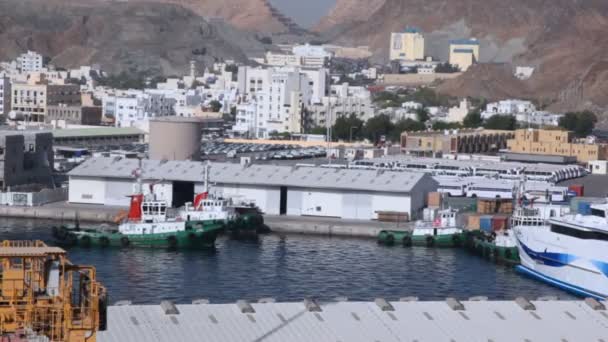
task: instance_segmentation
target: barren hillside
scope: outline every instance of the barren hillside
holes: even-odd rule
[[[400,31],[407,25],[419,26],[427,34],[427,54],[447,58],[447,40],[458,37],[476,37],[482,41],[482,62],[506,62],[515,65],[529,65],[537,67],[534,76],[524,84],[531,97],[548,99],[557,109],[568,109],[586,107],[607,108],[608,83],[603,76],[608,75],[608,2],[601,0],[513,0],[509,1],[495,0],[386,0],[371,15],[362,17],[361,0],[338,0],[336,7],[318,26],[329,39],[339,42],[370,45],[379,57],[387,57],[390,32]],[[511,81],[503,78],[504,73],[497,73],[482,68],[473,70],[451,83],[460,82],[459,86],[444,86],[445,90],[475,89],[492,77],[496,83]],[[361,18],[357,23],[345,18]]]
[[[113,3],[111,7],[92,0],[61,1],[57,0],[44,1],[34,0],[15,1],[0,0],[0,60],[7,60],[28,49],[34,50],[52,58],[53,63],[67,67],[96,63],[110,71],[133,70],[150,70],[167,74],[181,74],[188,70],[188,62],[193,59],[207,65],[218,59],[246,59],[241,47],[263,51],[263,46],[250,33],[240,32],[222,23],[210,23],[190,10],[178,5],[154,3],[143,4],[133,3]]]

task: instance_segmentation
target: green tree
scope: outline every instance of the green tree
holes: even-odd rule
[[[401,133],[408,131],[421,131],[427,129],[424,123],[409,118],[407,119],[403,119],[398,121],[394,126],[394,127],[387,137],[394,142],[400,141]]]
[[[374,143],[379,141],[381,136],[388,136],[393,130],[395,126],[394,126],[387,114],[381,114],[369,119],[365,124],[363,129],[365,137]]]
[[[460,71],[459,67],[457,66],[455,66],[447,62],[444,63],[440,64],[439,63],[436,67],[435,72],[438,73],[455,73]]]
[[[327,133],[327,128],[318,126],[316,126],[311,128],[306,132],[309,134],[322,135],[326,135]]]
[[[457,129],[462,128],[462,124],[458,122],[451,122],[437,121],[433,123],[432,128],[434,130],[436,130]]]
[[[569,112],[559,119],[559,126],[567,130],[574,132],[577,137],[585,137],[591,134],[598,120],[596,115],[590,111],[585,111],[581,112]]]
[[[214,100],[209,103],[209,105],[210,107],[213,112],[219,112],[222,107],[222,105],[219,101],[215,100]]]
[[[463,126],[469,128],[476,128],[481,126],[482,122],[481,114],[479,110],[480,109],[476,109],[471,111],[467,114],[463,120]]]
[[[483,125],[485,129],[508,130],[516,130],[517,126],[516,118],[512,115],[495,115],[485,120]]]
[[[358,140],[361,136],[363,125],[363,121],[358,118],[355,114],[351,114],[348,116],[341,116],[337,118],[332,130],[333,137],[339,140],[350,140],[352,132],[352,140]]]
[[[428,109],[427,109],[423,107],[416,110],[416,115],[419,122],[423,123],[429,120],[430,117]]]

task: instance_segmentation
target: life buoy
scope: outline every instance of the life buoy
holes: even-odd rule
[[[90,247],[91,245],[91,239],[90,237],[85,235],[80,240],[80,242],[81,246],[86,247]]]
[[[110,245],[110,241],[108,237],[103,236],[99,238],[99,242],[100,246],[105,247],[109,246]]]
[[[125,236],[120,239],[121,245],[122,247],[126,247],[130,246],[130,240]]]
[[[429,247],[433,247],[435,245],[435,241],[434,237],[429,235],[429,236],[426,237],[426,246]]]
[[[412,239],[410,235],[405,235],[402,240],[402,243],[404,247],[411,247],[412,245]]]

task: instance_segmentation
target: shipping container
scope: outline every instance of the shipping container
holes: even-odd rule
[[[479,199],[477,205],[477,212],[480,214],[493,214],[497,213],[506,214],[511,214],[513,211],[513,204],[512,200],[493,200]]]
[[[479,230],[480,228],[480,216],[476,214],[470,214],[468,217],[467,228],[470,230]]]
[[[437,192],[430,192],[428,195],[428,207],[432,207],[439,208],[441,205],[441,193]]]
[[[480,217],[480,229],[486,232],[490,233],[493,231],[492,222],[492,216],[490,215],[484,215]]]
[[[404,212],[379,211],[378,214],[378,221],[385,222],[407,222],[409,221],[409,217],[408,213]]]
[[[576,185],[571,185],[567,188],[572,192],[577,194],[576,195],[577,197],[581,197],[584,196],[584,187],[583,185],[575,184]]]
[[[494,232],[504,230],[508,228],[508,216],[502,215],[497,215],[492,218],[492,229]]]

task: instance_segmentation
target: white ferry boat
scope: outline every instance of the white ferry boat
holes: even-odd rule
[[[538,209],[519,208],[513,216],[513,229],[516,235],[521,262],[517,269],[522,273],[580,296],[591,297],[603,300],[608,297],[608,204],[592,205],[592,215],[567,215],[559,217],[555,216],[546,218],[539,214]]]

